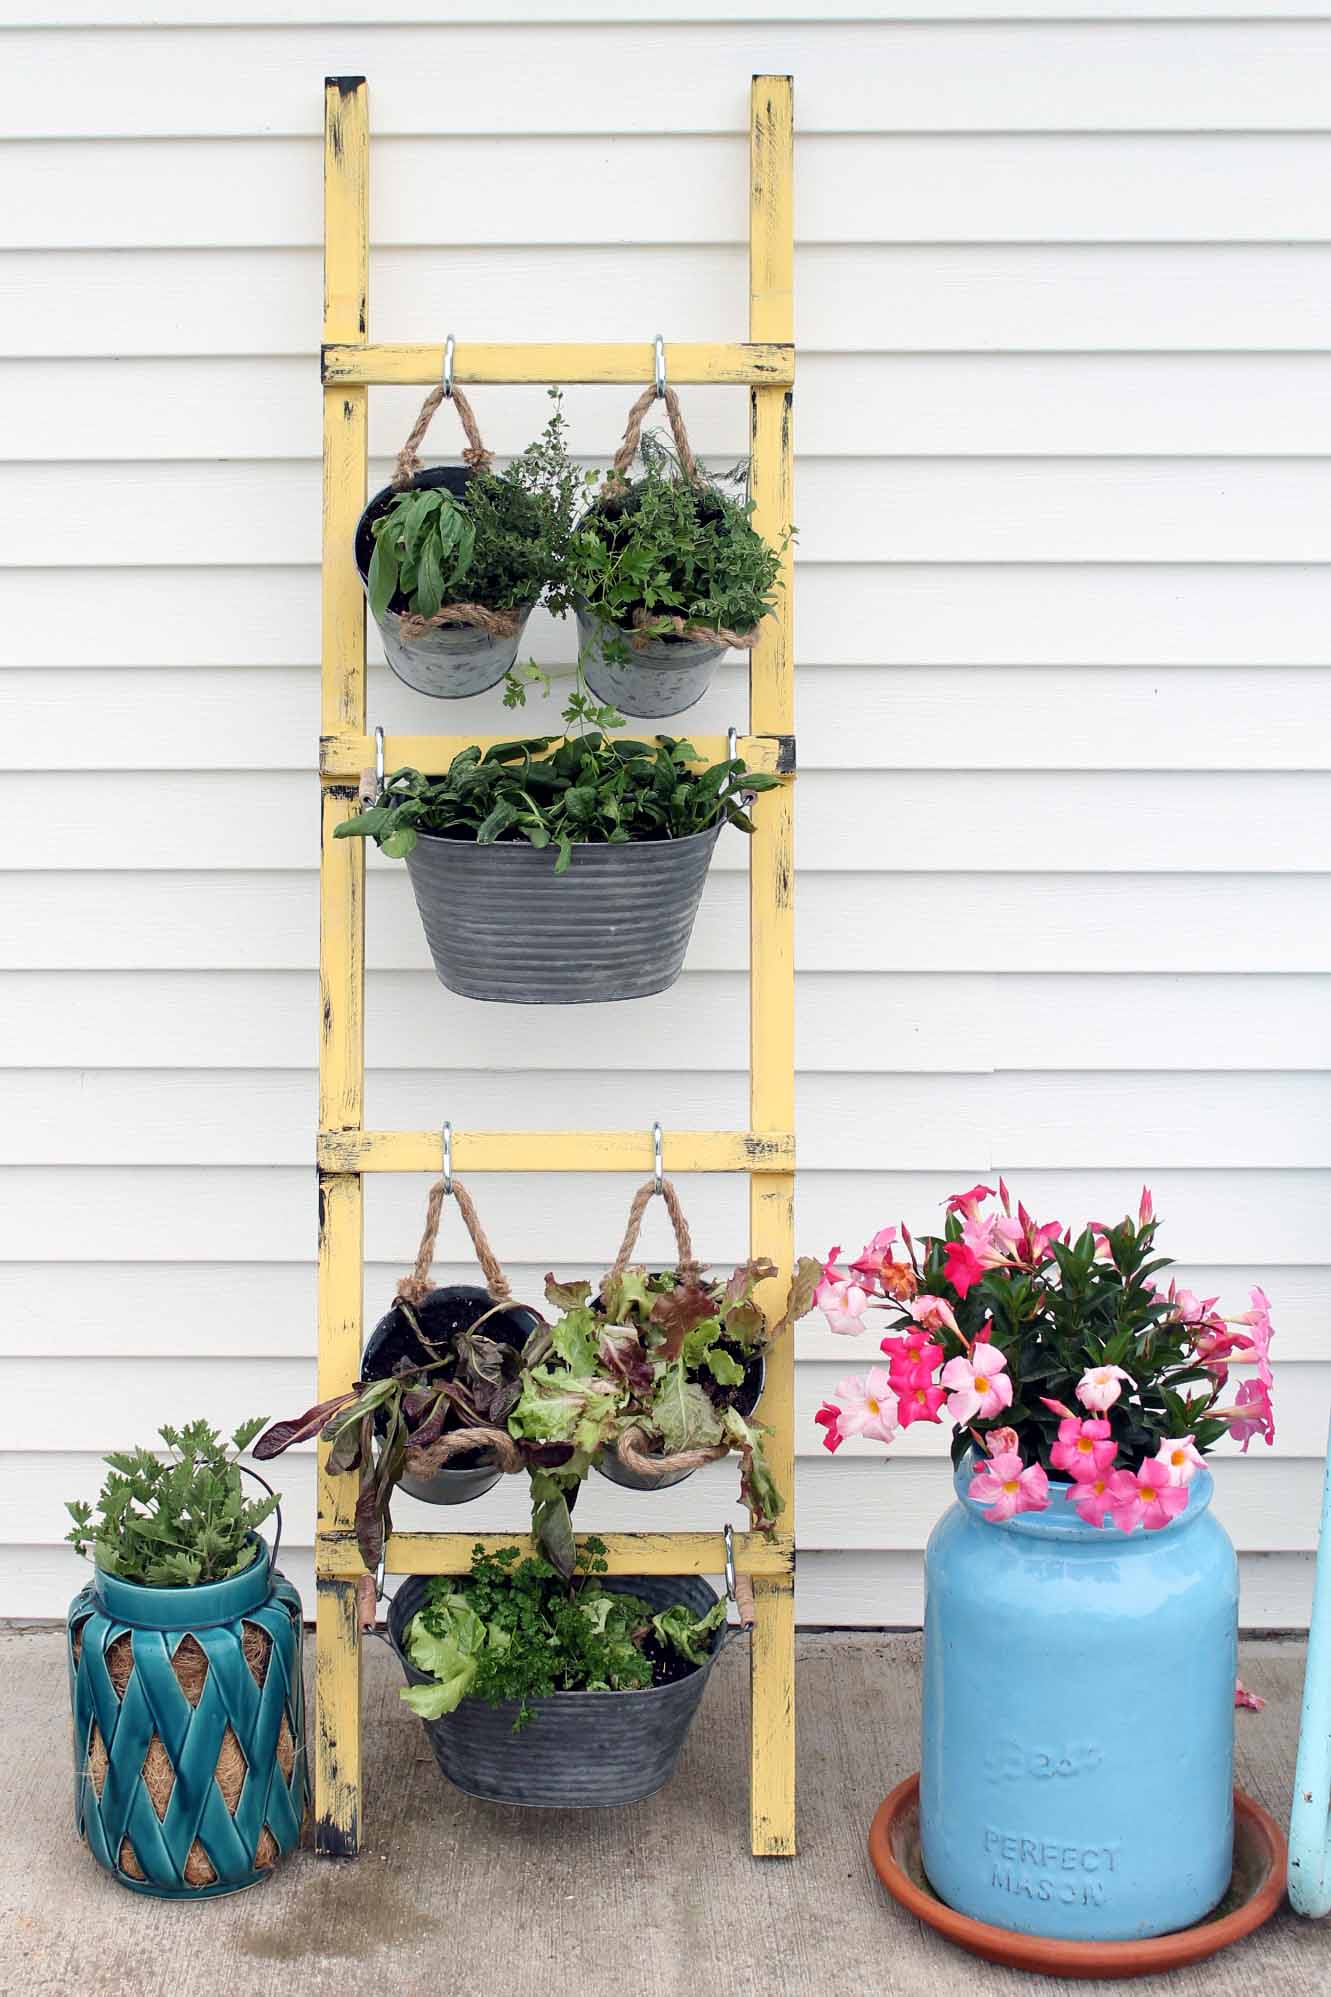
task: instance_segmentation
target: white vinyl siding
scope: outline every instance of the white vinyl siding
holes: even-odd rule
[[[289,1413],[313,1399],[321,86],[326,71],[368,76],[372,135],[371,329],[378,339],[701,339],[745,334],[745,137],[750,72],[793,71],[797,113],[798,1225],[804,1251],[860,1241],[887,1219],[927,1226],[948,1190],[1001,1170],[1042,1214],[1112,1216],[1150,1182],[1188,1282],[1235,1304],[1260,1280],[1278,1322],[1277,1448],[1217,1452],[1218,1506],[1242,1553],[1245,1623],[1306,1621],[1331,1373],[1331,265],[1330,5],[1118,4],[839,5],[828,21],[809,5],[472,0],[440,26],[438,0],[137,0],[0,3],[6,110],[0,201],[0,725],[9,773],[0,938],[0,1615],[59,1615],[82,1570],[61,1540],[64,1500],[96,1489],[99,1456],[183,1417]],[[372,859],[368,905],[368,1120],[379,1126],[743,1125],[746,1115],[745,849],[723,839],[680,985],[637,1006],[536,1010],[470,1005],[435,984],[403,869]],[[874,1346],[799,1331],[799,1616],[808,1623],[914,1623],[920,1615],[920,1549],[948,1494],[940,1432],[824,1453],[813,1408]],[[548,1267],[589,1272],[612,1255],[630,1185],[599,1177],[475,1182],[485,1222],[522,1295]],[[591,1481],[579,1523],[699,1528],[733,1515],[732,1466],[647,1498]],[[426,1180],[378,1177],[366,1189],[367,1321],[415,1253]],[[370,716],[393,730],[512,727],[493,695],[441,713],[391,679],[371,639]],[[744,1248],[743,1185],[698,1179],[683,1186],[701,1252],[719,1262]],[[744,394],[692,389],[683,398],[695,444],[724,464],[745,448]],[[486,441],[511,452],[544,420],[542,389],[480,389],[474,399]],[[576,449],[603,463],[617,442],[629,395],[577,387],[566,398]],[[282,1460],[290,1570],[311,1602],[312,1458]],[[420,392],[371,393],[371,481],[381,484]],[[728,665],[688,727],[744,725],[743,669]],[[448,1524],[520,1526],[516,1483]],[[529,632],[537,658],[567,663],[570,637],[541,614]],[[441,1272],[466,1273],[446,1218]],[[446,410],[430,446],[457,452]],[[439,1522],[404,1499],[398,1523]]]

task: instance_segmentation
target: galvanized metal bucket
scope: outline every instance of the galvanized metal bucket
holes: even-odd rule
[[[632,1469],[621,1461],[613,1446],[608,1446],[594,1457],[592,1466],[599,1474],[620,1487],[636,1491],[651,1492],[672,1488],[696,1473],[691,1469],[679,1469],[656,1476],[649,1476]],[[761,1399],[765,1380],[765,1361],[761,1355],[746,1370],[745,1377],[736,1395],[735,1406],[743,1417],[751,1415]]]
[[[580,657],[585,681],[598,698],[635,717],[662,717],[677,714],[695,705],[705,692],[727,647],[706,641],[668,636],[632,643],[634,634],[608,624],[585,608],[576,607]]]
[[[497,637],[472,625],[443,626],[412,639],[401,636],[401,615],[390,609],[375,619],[390,667],[405,684],[430,697],[454,699],[482,692],[497,684],[515,662],[533,605],[520,611],[521,622],[511,636]],[[368,572],[374,545],[372,526],[402,491],[443,487],[460,498],[472,473],[465,467],[436,467],[416,475],[404,488],[385,487],[367,504],[356,529],[355,548],[357,566],[368,602]]]
[[[422,834],[405,860],[437,975],[455,993],[482,1000],[537,1004],[593,1003],[642,997],[669,988],[679,977],[720,824],[678,840],[577,844],[569,872],[556,876],[552,850],[537,851],[524,841],[481,846],[471,841]]]
[[[653,1794],[670,1779],[706,1687],[710,1669],[728,1637],[724,1627],[714,1633],[712,1653],[706,1663],[670,1685],[625,1692],[564,1692],[527,1702],[533,1717],[518,1733],[512,1730],[520,1708],[515,1701],[494,1707],[470,1698],[441,1720],[422,1722],[443,1775],[462,1791],[484,1800],[530,1807],[563,1809],[624,1806]],[[716,1606],[717,1594],[701,1577],[622,1577],[603,1579],[605,1589],[642,1597],[658,1612],[680,1602],[700,1617]],[[403,1583],[388,1610],[388,1635],[411,1685],[434,1682],[411,1663],[404,1650],[405,1630],[425,1600],[427,1578],[414,1576]]]

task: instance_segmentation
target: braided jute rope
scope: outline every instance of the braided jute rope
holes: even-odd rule
[[[433,1288],[430,1275],[444,1198],[449,1195],[442,1178],[432,1186],[428,1197],[426,1221],[412,1272],[398,1282],[396,1295],[408,1304],[420,1305]],[[498,1304],[511,1301],[511,1288],[480,1223],[473,1201],[465,1185],[455,1176],[452,1180],[451,1195],[456,1201],[490,1294]]]
[[[392,485],[395,490],[403,490],[422,468],[418,449],[440,404],[446,399],[452,401],[467,439],[467,446],[462,453],[463,461],[476,470],[484,470],[493,462],[493,455],[482,442],[473,410],[467,397],[460,388],[454,387],[451,396],[446,398],[444,386],[440,383],[431,389],[424,401],[415,423],[397,457]]]
[[[662,1178],[659,1190],[672,1223],[677,1249],[677,1268],[681,1277],[697,1281],[701,1267],[694,1253],[690,1232],[676,1189],[670,1179]],[[629,1265],[647,1207],[658,1190],[655,1178],[645,1182],[634,1195],[620,1249],[606,1277],[606,1282],[622,1278]]]
[[[646,1481],[657,1481],[670,1474],[695,1470],[728,1454],[728,1445],[707,1446],[666,1455],[650,1452],[645,1432],[635,1425],[622,1433],[615,1447],[618,1460],[628,1470]],[[676,1241],[678,1274],[686,1281],[696,1283],[702,1273],[693,1248],[690,1231],[675,1187],[669,1179],[663,1178],[659,1190],[670,1218]],[[658,1190],[655,1179],[646,1181],[634,1195],[620,1248],[605,1283],[624,1277],[631,1259],[648,1205]]]
[[[632,648],[640,650],[665,635],[741,649],[753,649],[759,637],[757,627],[742,633],[728,628],[692,622],[677,614],[652,613],[641,607],[634,615],[629,641]],[[614,458],[605,489],[610,495],[627,489],[629,469],[640,449],[643,420],[657,398],[655,386],[645,389],[631,407],[622,440]],[[662,393],[680,467],[686,481],[698,489],[705,483],[690,443],[676,391],[667,384]],[[663,623],[669,628],[664,634],[659,628]]]
[[[520,1449],[505,1431],[493,1427],[477,1426],[449,1431],[419,1450],[408,1447],[405,1460],[408,1473],[415,1477],[429,1478],[445,1467],[454,1456],[476,1449],[484,1449],[492,1454],[499,1469],[513,1475],[525,1467]]]
[[[517,634],[523,622],[524,611],[519,609],[494,609],[475,603],[451,603],[443,606],[429,618],[413,611],[399,615],[399,635],[405,642],[415,642],[433,630],[449,626],[469,626],[482,629],[492,638],[510,638]]]

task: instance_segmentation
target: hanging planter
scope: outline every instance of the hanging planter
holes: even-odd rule
[[[489,1243],[466,1186],[451,1174],[451,1126],[445,1126],[445,1173],[428,1194],[426,1222],[413,1270],[399,1282],[394,1304],[377,1325],[365,1348],[356,1387],[270,1428],[256,1443],[254,1455],[264,1460],[317,1435],[332,1445],[327,1465],[333,1474],[357,1474],[360,1494],[356,1510],[357,1540],[367,1571],[377,1568],[391,1523],[390,1504],[395,1488],[427,1503],[453,1505],[470,1502],[528,1465],[523,1451],[505,1430],[506,1416],[520,1396],[523,1352],[544,1324],[539,1314],[513,1301],[510,1285]],[[430,1274],[444,1198],[455,1199],[485,1279],[485,1288],[466,1285],[432,1286]]]
[[[197,1899],[233,1892],[262,1881],[299,1841],[306,1796],[300,1600],[253,1529],[278,1503],[243,1504],[237,1464],[205,1423],[184,1431],[162,1430],[177,1459],[166,1466],[144,1450],[116,1460],[95,1521],[87,1507],[72,1506],[74,1543],[95,1551],[95,1577],[70,1604],[66,1647],[74,1725],[76,1828],[99,1863],[123,1886],[155,1897]],[[261,1424],[256,1421],[234,1437],[237,1450],[247,1445]]]
[[[560,599],[562,566],[581,478],[566,456],[559,401],[542,438],[497,475],[464,392],[451,384],[451,353],[446,380],[430,393],[396,463],[393,481],[369,502],[357,523],[355,561],[392,671],[411,688],[437,698],[463,698],[496,685],[513,666],[531,610],[548,584]],[[455,408],[467,438],[463,466],[422,469],[418,449],[435,411],[445,399]]]
[[[509,1432],[530,1444],[572,1444],[569,1461],[546,1469],[535,1479],[536,1535],[548,1557],[565,1572],[570,1571],[572,1531],[564,1505],[592,1468],[624,1487],[648,1492],[677,1484],[703,1466],[733,1453],[740,1463],[740,1494],[753,1530],[771,1530],[785,1505],[765,1456],[766,1430],[751,1417],[762,1393],[765,1352],[811,1303],[817,1263],[798,1265],[783,1318],[770,1327],[753,1291],[777,1272],[764,1258],[741,1264],[725,1280],[704,1278],[676,1190],[670,1180],[657,1175],[634,1196],[622,1245],[596,1296],[589,1281],[562,1283],[547,1278],[546,1298],[559,1316],[526,1350],[521,1398],[509,1415]],[[652,1274],[630,1263],[646,1207],[657,1194],[664,1199],[675,1233],[678,1261],[673,1271]]]
[[[952,1421],[956,1502],[932,1534],[927,1553],[920,1847],[929,1886],[947,1906],[981,1926],[1080,1944],[1146,1940],[1206,1922],[1229,1887],[1233,1868],[1233,1746],[1237,1569],[1232,1545],[1210,1511],[1212,1484],[1202,1458],[1224,1435],[1272,1440],[1269,1307],[1259,1289],[1239,1318],[1164,1281],[1149,1192],[1135,1217],[1073,1233],[1054,1221],[1039,1226],[999,1181],[1000,1210],[985,1211],[992,1189],[980,1185],[949,1199],[943,1235],[918,1237],[884,1227],[848,1268],[830,1256],[815,1296],[834,1332],[855,1333],[872,1307],[890,1314],[883,1363],[843,1380],[816,1417],[831,1451],[852,1435],[886,1442],[912,1421]],[[1229,1371],[1242,1365],[1257,1372],[1224,1401]]]
[[[724,1603],[701,1577],[599,1578],[601,1542],[587,1541],[577,1575],[566,1582],[544,1558],[520,1560],[518,1548],[479,1559],[462,1581],[414,1577],[403,1584],[389,1609],[388,1635],[409,1682],[401,1697],[419,1714],[443,1775],[466,1793],[494,1802],[560,1809],[619,1806],[642,1800],[670,1780],[713,1666],[727,1639]]]
[[[734,757],[705,769],[690,744],[661,736],[651,743],[610,738],[606,710],[591,709],[580,686],[565,709],[566,738],[539,737],[461,751],[441,779],[402,769],[389,776],[371,807],[336,828],[337,836],[374,837],[386,855],[405,858],[437,976],[451,990],[476,999],[533,1004],[601,1002],[641,997],[668,988],[679,977],[719,829],[727,821],[751,833],[746,797],[780,781]]]
[[[750,502],[727,495],[700,468],[691,449],[679,402],[659,366],[657,387],[646,390],[632,407],[622,442],[600,495],[580,522],[569,555],[569,586],[577,616],[582,671],[596,696],[631,716],[668,716],[687,710],[701,698],[727,648],[752,649],[761,619],[773,611],[782,560],[752,526]],[[675,444],[673,457],[663,444],[642,434],[642,419],[659,395],[664,401]],[[642,476],[630,485],[627,474],[641,451]]]

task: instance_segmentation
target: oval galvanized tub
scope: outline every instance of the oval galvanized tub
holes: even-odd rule
[[[658,1477],[648,1477],[628,1467],[620,1461],[613,1447],[607,1447],[594,1456],[592,1466],[601,1476],[623,1488],[638,1491],[653,1492],[673,1487],[696,1473],[689,1469],[679,1469]],[[735,1403],[740,1414],[747,1418],[751,1415],[761,1399],[765,1380],[765,1360],[761,1355],[746,1368],[745,1379],[740,1384]]]
[[[726,1640],[725,1628],[715,1631],[713,1651],[707,1663],[670,1685],[626,1692],[564,1692],[527,1702],[534,1717],[519,1733],[512,1731],[519,1709],[516,1701],[493,1707],[469,1698],[442,1720],[422,1722],[443,1775],[462,1791],[485,1800],[537,1808],[619,1807],[650,1796],[670,1779],[704,1692],[710,1669]],[[714,1606],[719,1597],[702,1577],[615,1577],[602,1581],[607,1590],[641,1596],[657,1611],[682,1602],[700,1617]],[[433,1682],[409,1661],[402,1646],[406,1628],[422,1604],[428,1583],[424,1576],[405,1580],[389,1608],[388,1633],[410,1684]]]
[[[388,664],[400,680],[417,691],[435,698],[463,698],[495,686],[515,662],[532,606],[521,610],[521,622],[511,637],[495,637],[475,626],[443,626],[408,641],[401,636],[401,616],[390,609],[374,620],[380,633]],[[383,489],[369,501],[358,523],[355,538],[356,563],[368,603],[368,572],[374,545],[372,526],[399,494],[392,486]],[[443,487],[460,498],[472,473],[463,467],[436,467],[416,475],[402,491]]]
[[[619,844],[578,843],[568,873],[555,875],[553,849],[538,851],[524,842],[487,845],[423,834],[405,860],[438,977],[451,991],[481,1000],[538,1004],[593,1003],[642,997],[669,988],[680,973],[720,825],[681,839]]]
[[[581,666],[588,685],[600,700],[613,704],[624,714],[639,717],[663,717],[680,713],[696,704],[706,691],[726,647],[714,643],[674,637],[653,638],[635,647],[628,632],[616,628],[580,607],[576,609]]]

